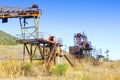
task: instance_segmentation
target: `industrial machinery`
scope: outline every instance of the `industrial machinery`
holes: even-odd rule
[[[87,56],[90,56],[90,52],[92,49],[91,41],[90,43],[87,39],[87,36],[83,33],[78,33],[74,35],[74,46],[70,46],[69,49],[69,53],[77,57],[85,58],[83,57]]]
[[[40,10],[39,7],[35,4],[33,4],[32,7],[14,7],[0,6],[0,19],[2,19],[2,23],[7,23],[8,22],[8,18],[19,18],[20,25],[22,34],[21,38],[26,39],[31,38],[29,37],[34,37],[38,38],[39,36],[39,19],[42,14],[41,8]],[[32,26],[28,25],[30,26],[26,26],[31,22],[29,21],[34,20],[34,22]],[[32,31],[29,31],[29,29],[32,29]]]
[[[55,36],[50,36],[46,38],[42,37],[39,37],[42,35],[43,37],[43,34],[40,34],[39,29],[39,20],[42,14],[42,12],[40,8],[39,9],[38,5],[34,4],[30,7],[5,7],[1,6],[0,9],[0,20],[1,18],[3,23],[4,23],[8,22],[8,18],[18,18],[19,20],[20,25],[21,29],[21,33],[22,35],[20,39],[16,41],[18,42],[22,44],[23,44],[23,62],[25,58],[25,53],[27,52],[29,56],[30,61],[31,63],[33,59],[34,61],[34,55],[36,54],[36,50],[38,50],[42,60],[43,60],[47,68],[48,66],[48,69],[51,64],[51,62],[54,62],[55,65],[56,61],[56,56],[63,56],[59,53],[61,53],[62,40],[60,37],[57,41]],[[65,54],[64,56],[72,66],[73,66],[73,65],[67,57]],[[29,25],[29,23],[31,24],[33,22],[32,26]]]

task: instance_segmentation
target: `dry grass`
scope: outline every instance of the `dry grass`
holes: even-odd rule
[[[93,65],[93,61],[89,59],[85,60],[81,60],[79,64],[79,61],[76,61],[76,63],[78,63],[74,68],[69,65],[66,61],[62,61],[67,64],[68,64],[67,71],[66,70],[65,75],[59,76],[55,75],[51,75],[53,74],[49,72],[49,73],[47,72],[44,64],[42,64],[42,61],[33,61],[33,63],[28,63],[30,62],[26,60],[24,64],[20,60],[16,60],[18,59],[18,57],[22,58],[22,54],[19,53],[22,53],[22,47],[21,45],[13,46],[4,46],[0,45],[0,54],[1,58],[5,58],[11,56],[12,60],[6,60],[0,61],[0,80],[120,80],[120,61],[110,62],[105,62],[99,65]]]
[[[48,74],[45,69],[44,65],[42,65],[42,62],[38,61],[31,63],[33,64],[26,62],[24,65],[21,61],[13,60],[11,61],[6,61],[0,62],[0,76],[1,80],[2,78],[6,79],[5,78],[20,80],[20,79],[24,78],[24,80],[28,79],[29,80],[40,80],[38,79],[43,80],[48,80],[46,79],[53,80],[120,80],[120,62],[108,62],[95,66],[89,63],[84,63],[83,66],[78,65],[75,67],[74,68],[70,66],[69,65],[66,72],[64,76],[51,75],[51,73]],[[30,65],[28,66],[26,68],[26,65]]]
[[[21,75],[22,73],[22,68],[21,63],[15,60],[11,60],[13,61],[6,61],[0,62],[0,76],[1,78],[10,77],[8,78],[12,77],[16,77]]]
[[[79,75],[77,76],[76,77],[82,80],[120,80],[120,75],[119,77],[120,73],[120,62],[106,62],[99,65],[96,65],[96,66],[89,63],[90,62],[86,63],[84,61],[84,66],[82,67],[77,66],[75,70]],[[76,78],[75,80],[77,80]]]
[[[6,45],[0,45],[0,59],[3,60],[17,59],[21,59],[22,57],[22,45],[6,46],[8,45],[4,46]]]
[[[0,78],[13,78],[26,76],[27,77],[35,77],[40,75],[44,73],[45,71],[44,67],[42,66],[42,62],[41,61],[37,61],[32,63],[29,63],[27,60],[23,65],[23,62],[21,61],[15,60],[11,60],[9,61],[4,61],[0,62]]]

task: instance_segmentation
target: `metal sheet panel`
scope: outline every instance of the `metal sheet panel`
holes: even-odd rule
[[[80,47],[78,46],[70,46],[69,49],[69,53],[72,54],[76,54],[80,52]]]

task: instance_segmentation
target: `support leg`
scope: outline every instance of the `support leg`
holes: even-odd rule
[[[30,46],[30,62],[32,62],[32,43]]]
[[[46,65],[46,59],[45,48],[45,44],[43,44],[43,50],[44,62]]]
[[[43,60],[44,57],[42,51],[40,47],[40,44],[37,46],[39,51],[42,58]]]
[[[25,60],[25,43],[23,46],[23,64]]]
[[[66,55],[64,55],[64,56],[69,63],[70,63],[72,67],[74,67],[73,63],[70,61]]]

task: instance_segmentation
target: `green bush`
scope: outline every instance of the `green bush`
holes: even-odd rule
[[[51,71],[52,74],[59,76],[65,75],[66,71],[67,71],[67,67],[69,67],[65,64],[61,64],[57,65],[57,66],[52,68]]]
[[[32,70],[32,64],[28,63],[26,63],[23,67],[24,71],[24,75],[27,76],[31,76]]]
[[[89,80],[89,77],[85,72],[82,78],[82,80]]]
[[[42,57],[40,55],[36,54],[34,56],[35,59],[42,59]]]
[[[24,69],[27,71],[31,71],[32,65],[30,63],[26,63],[24,66]]]

